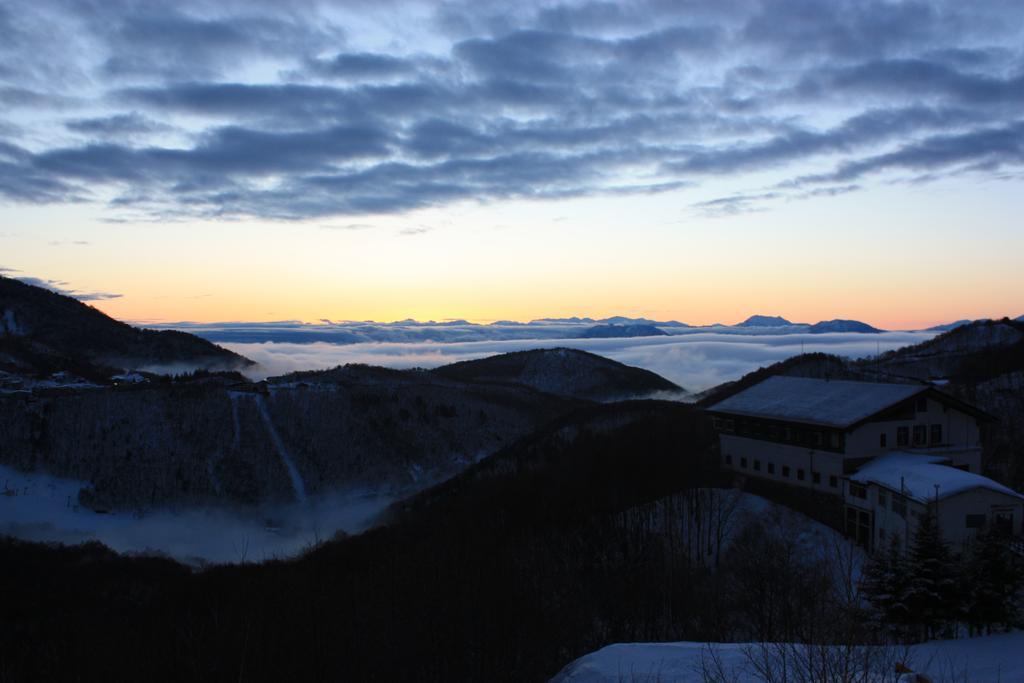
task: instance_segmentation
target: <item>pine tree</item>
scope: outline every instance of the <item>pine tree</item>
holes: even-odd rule
[[[873,555],[865,566],[861,583],[861,589],[874,609],[877,619],[888,629],[898,631],[908,623],[908,613],[904,600],[907,576],[907,567],[902,551],[900,538],[893,535],[887,548]]]
[[[919,519],[907,559],[906,583],[901,599],[907,610],[909,623],[918,625],[926,638],[938,635],[944,625],[955,620],[960,612],[961,598],[957,589],[957,567],[947,545],[942,539],[934,511],[929,509]]]
[[[1015,622],[1019,613],[1018,595],[1022,586],[1022,580],[1016,560],[1006,541],[1005,534],[992,527],[987,527],[976,537],[965,572],[969,597],[966,612],[967,620],[973,630],[984,628],[989,630],[995,625],[1006,627]]]

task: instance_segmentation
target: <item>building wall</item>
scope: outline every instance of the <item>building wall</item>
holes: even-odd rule
[[[889,547],[893,537],[897,537],[901,548],[905,550],[916,529],[918,519],[928,511],[925,504],[876,485],[867,485],[867,501],[850,496],[846,498],[847,505],[857,505],[870,511],[873,517],[873,550],[883,550]]]
[[[1000,514],[1012,517],[1012,533],[1019,536],[1024,529],[1024,501],[1016,497],[987,489],[972,489],[938,500],[937,517],[942,536],[955,552],[960,552],[983,526],[994,524],[996,515]],[[871,515],[872,550],[883,550],[887,548],[893,536],[898,536],[901,548],[905,549],[916,530],[918,519],[927,512],[927,505],[914,499],[907,498],[891,490],[872,484],[865,486],[866,498],[861,498],[852,494],[850,485],[857,486],[856,482],[848,482],[844,488],[844,500],[846,507],[867,512]],[[980,516],[972,520],[972,526],[968,526],[968,515]]]
[[[978,529],[967,527],[967,515],[985,515],[985,524],[992,524],[998,511],[1012,516],[1012,533],[1019,535],[1022,529],[1022,515],[1024,515],[1024,503],[1018,498],[1000,492],[983,489],[973,489],[945,498],[941,498],[938,503],[938,518],[944,538],[956,549],[975,536]]]
[[[841,454],[804,447],[754,439],[730,434],[720,434],[720,446],[722,466],[747,476],[754,476],[802,487],[842,495],[843,458]],[[820,476],[816,483],[814,473]],[[802,470],[804,479],[798,478]]]
[[[914,411],[909,419],[882,420],[867,422],[846,435],[846,453],[847,457],[876,457],[895,450],[920,449],[913,441],[913,426],[924,426],[926,431],[926,442],[924,448],[955,449],[963,452],[949,454],[955,465],[967,465],[972,472],[979,473],[981,448],[979,427],[975,418],[951,407],[947,407],[935,399],[927,398],[927,409],[922,412]],[[942,440],[939,445],[931,444],[931,425],[942,425]],[[906,427],[910,436],[909,445],[899,445],[897,436],[899,427]],[[886,434],[886,446],[881,445],[881,434]]]

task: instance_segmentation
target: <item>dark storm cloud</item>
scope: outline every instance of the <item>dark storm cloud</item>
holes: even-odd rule
[[[508,11],[499,5],[454,2],[419,6],[418,24],[408,26],[414,7],[374,3],[375,14],[313,3],[226,3],[70,2],[17,0],[0,11],[0,28],[9,38],[1,47],[0,98],[11,118],[0,122],[0,197],[11,202],[108,201],[114,221],[126,210],[161,220],[189,215],[296,219],[405,211],[470,199],[547,198],[676,191],[718,178],[768,171],[778,176],[765,185],[691,205],[702,213],[731,214],[793,200],[828,197],[862,188],[866,176],[886,174],[886,181],[924,181],[951,173],[1004,174],[1024,166],[1017,115],[1024,93],[1021,29],[1010,3],[770,0],[529,4]]]

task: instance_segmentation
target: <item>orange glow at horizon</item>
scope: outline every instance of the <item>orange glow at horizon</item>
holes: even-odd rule
[[[116,293],[123,296],[91,303],[117,319],[145,322],[211,322],[297,320],[466,320],[481,322],[579,316],[598,319],[616,315],[678,321],[692,325],[735,324],[754,314],[780,315],[792,321],[810,323],[835,318],[856,319],[883,329],[919,329],[960,319],[1015,317],[1024,313],[1024,278],[1019,263],[1024,237],[1008,207],[1017,198],[1009,186],[989,185],[966,188],[953,182],[928,188],[926,200],[898,188],[883,187],[857,194],[786,205],[773,212],[716,219],[681,218],[678,195],[470,205],[374,219],[371,227],[353,230],[315,223],[213,222],[129,225],[82,216],[76,207],[12,209],[8,212],[22,231],[0,234],[1,265],[22,275],[62,281],[71,289]],[[86,234],[86,246],[55,246]],[[408,224],[435,226],[409,235]]]

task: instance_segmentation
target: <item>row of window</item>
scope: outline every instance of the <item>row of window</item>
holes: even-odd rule
[[[714,417],[713,424],[716,430],[727,433],[734,433],[745,437],[840,451],[844,446],[842,435],[838,432],[781,425],[751,418],[746,418],[737,420],[732,418]]]
[[[907,516],[907,506],[906,499],[899,495],[893,494],[891,497],[891,507],[888,492],[883,489],[879,489],[878,494],[878,506],[884,509],[888,507],[896,514],[904,518]]]
[[[775,462],[765,462],[765,466],[767,475],[775,475],[776,471]],[[790,466],[782,465],[780,469],[782,478],[790,478],[792,473]],[[806,471],[801,468],[797,468],[795,474],[797,481],[806,481]],[[762,472],[762,462],[758,459],[752,459],[752,471],[758,472]],[[821,472],[811,471],[811,479],[813,484],[821,484]],[[838,488],[838,477],[834,475],[829,475],[829,486],[833,488]],[[739,465],[741,469],[748,469],[748,459],[742,456],[739,460]],[[725,465],[733,465],[733,459],[731,454],[725,454]]]
[[[895,513],[905,518],[907,514],[907,508],[906,499],[901,496],[893,494],[891,497],[891,510]],[[868,500],[867,487],[852,481],[848,485],[848,492],[850,496],[864,500]],[[890,508],[890,497],[888,492],[884,489],[878,489],[877,504],[880,508],[885,509]]]
[[[981,529],[985,527],[987,523],[987,516],[984,514],[971,514],[969,513],[965,515],[965,528],[970,529]],[[882,540],[886,539],[887,535],[886,530],[879,526],[878,532],[879,538]],[[1010,523],[1012,526],[1012,521]]]
[[[914,425],[912,433],[913,441],[913,446],[939,445],[943,442],[942,424],[933,424],[931,425]],[[911,428],[907,426],[897,427],[896,438],[896,443],[897,447],[905,447],[911,445]],[[880,447],[887,448],[887,433],[884,432],[880,434]]]

